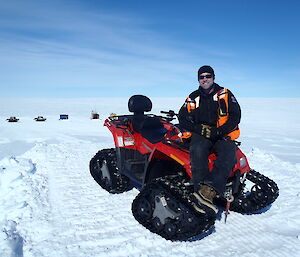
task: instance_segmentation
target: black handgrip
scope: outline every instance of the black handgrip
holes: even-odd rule
[[[166,114],[168,115],[166,116],[173,117],[177,115],[173,110],[172,110],[168,110],[170,111],[161,111],[161,113]]]

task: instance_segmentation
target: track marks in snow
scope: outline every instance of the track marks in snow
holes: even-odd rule
[[[48,174],[49,180],[48,186],[49,192],[49,203],[51,207],[50,216],[51,231],[45,231],[45,235],[48,236],[46,244],[55,256],[92,256],[99,251],[98,247],[105,249],[117,249],[119,245],[127,244],[130,240],[128,237],[128,230],[130,230],[130,221],[136,226],[136,222],[131,214],[131,205],[130,203],[137,193],[136,189],[122,195],[111,195],[101,189],[96,183],[90,175],[88,167],[89,161],[92,157],[86,150],[91,147],[90,143],[76,142],[71,143],[57,144],[50,145],[42,144],[26,154],[33,155],[39,172]],[[45,249],[41,256],[48,256],[49,250]],[[131,233],[131,238],[139,236],[135,233]],[[37,247],[35,250],[42,252],[42,247]],[[93,154],[97,152],[100,149],[94,149]]]
[[[23,250],[26,256],[54,256],[58,257],[63,256],[81,257],[90,256],[153,256],[157,257],[174,256],[266,256],[297,256],[299,249],[300,225],[298,219],[299,211],[295,211],[300,198],[300,166],[284,162],[255,148],[248,156],[251,166],[258,171],[273,179],[280,185],[280,196],[270,209],[265,213],[254,215],[241,215],[237,213],[231,212],[225,225],[223,216],[216,223],[214,232],[200,241],[186,242],[170,242],[150,232],[136,222],[131,213],[131,204],[138,191],[134,189],[129,192],[117,195],[110,194],[100,188],[90,175],[88,166],[90,158],[101,148],[109,148],[81,140],[66,140],[59,144],[52,144],[40,143],[22,156],[25,161],[19,168],[24,171],[31,161],[33,168],[29,168],[34,172],[29,174],[28,184],[20,190],[23,194],[33,196],[27,200],[26,215],[18,216],[17,231],[23,239]],[[6,165],[12,170],[13,164]]]

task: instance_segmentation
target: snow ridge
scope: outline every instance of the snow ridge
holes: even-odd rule
[[[9,158],[4,158],[0,163],[1,176],[0,177],[0,187],[1,209],[6,210],[0,214],[0,222],[2,229],[1,237],[8,243],[2,248],[3,252],[11,252],[10,256],[23,256],[23,238],[29,239],[26,231],[20,230],[19,224],[30,221],[32,219],[43,220],[46,218],[41,216],[42,212],[37,212],[38,207],[47,210],[47,189],[46,191],[47,177],[43,174],[36,174],[36,166],[31,159],[11,157]]]

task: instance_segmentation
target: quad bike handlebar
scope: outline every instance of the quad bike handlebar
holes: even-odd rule
[[[179,115],[172,110],[168,110],[170,111],[160,111],[160,113],[165,114],[166,114],[166,117],[162,117],[164,118],[168,120],[169,121],[171,121],[177,118],[173,117],[176,116],[176,117]]]
[[[169,117],[174,118],[172,117],[179,115],[177,114],[172,110],[168,110],[170,111],[160,111],[160,113],[165,114]]]

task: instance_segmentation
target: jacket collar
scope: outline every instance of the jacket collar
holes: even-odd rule
[[[216,83],[212,83],[214,84],[212,86],[213,90],[210,94],[206,93],[205,93],[204,89],[200,86],[199,85],[198,92],[199,90],[199,94],[201,97],[205,97],[207,98],[214,95],[221,89],[223,88],[221,87]]]

